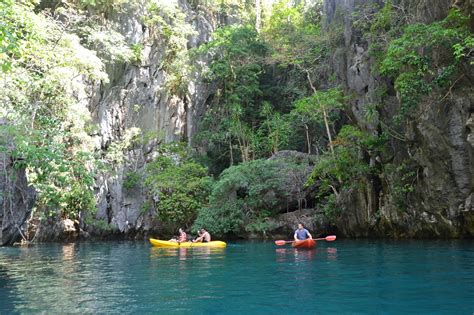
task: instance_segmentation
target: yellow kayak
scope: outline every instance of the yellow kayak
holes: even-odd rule
[[[200,242],[195,243],[191,242],[182,242],[182,243],[167,241],[150,238],[149,240],[152,245],[156,247],[180,248],[201,247],[208,247],[221,248],[226,247],[226,243],[222,241]]]

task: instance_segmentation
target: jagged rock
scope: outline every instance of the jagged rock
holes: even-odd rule
[[[468,120],[467,119],[466,126],[469,130],[469,132],[467,136],[467,139],[471,146],[472,147],[474,148],[474,113],[471,113],[470,117]]]
[[[37,223],[36,234],[35,240],[39,242],[57,241],[66,242],[71,242],[75,241],[89,237],[89,233],[81,229],[79,225],[79,221],[75,220],[67,219],[62,219],[48,218]]]

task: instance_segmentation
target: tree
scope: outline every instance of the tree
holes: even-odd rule
[[[305,129],[308,151],[311,155],[311,146],[310,129],[311,127],[316,128],[322,124],[324,124],[328,140],[332,155],[334,153],[333,144],[331,133],[331,129],[334,122],[338,117],[338,112],[344,108],[342,89],[337,88],[333,88],[325,91],[315,91],[313,95],[308,97],[297,100],[291,113],[295,120],[296,120],[303,125]]]
[[[207,169],[197,163],[189,157],[185,144],[173,143],[175,144],[164,145],[160,147],[160,156],[146,166],[145,186],[148,190],[151,200],[155,207],[158,213],[158,217],[162,222],[166,222],[178,226],[190,226],[196,217],[198,210],[206,205],[210,187],[213,180],[207,176]]]
[[[306,162],[295,159],[278,158],[266,160],[259,159],[232,166],[225,170],[214,185],[210,194],[208,206],[201,208],[193,227],[197,229],[204,226],[212,233],[219,235],[252,231],[265,233],[271,227],[268,220],[280,212],[282,203],[288,202],[289,194],[294,194],[300,207],[303,199],[302,186],[294,187],[299,183],[304,183],[311,169]]]
[[[260,141],[263,146],[261,149],[264,156],[265,153],[274,154],[288,145],[291,131],[291,122],[288,118],[288,116],[282,115],[273,108],[269,102],[263,102],[261,114],[264,119],[259,128],[259,133]]]
[[[78,37],[69,33],[49,15],[40,12],[36,12],[32,1],[12,1],[8,0],[0,2],[0,10],[2,17],[0,24],[0,91],[0,116],[10,122],[11,133],[15,141],[14,166],[26,168],[29,183],[34,186],[38,193],[35,209],[39,217],[50,216],[77,219],[92,214],[95,210],[95,198],[93,192],[93,175],[97,166],[93,153],[93,140],[84,130],[91,124],[89,110],[76,96],[85,94],[85,80],[107,82],[107,76],[104,71],[104,65],[96,54],[82,46]]]
[[[258,119],[258,98],[261,94],[259,78],[263,70],[261,63],[267,47],[260,41],[257,32],[250,26],[227,26],[218,29],[214,35],[214,40],[200,48],[202,52],[207,53],[213,60],[210,66],[209,79],[219,82],[214,104],[207,114],[208,118],[204,122],[200,129],[206,131],[196,138],[207,141],[208,146],[224,150],[219,155],[228,154],[231,166],[237,160],[248,161],[255,158],[255,153],[257,142],[254,125]],[[237,149],[238,157],[233,151]],[[214,136],[208,135],[213,132]]]

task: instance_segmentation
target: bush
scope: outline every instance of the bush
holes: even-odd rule
[[[212,178],[207,175],[207,169],[193,161],[188,155],[185,148],[185,144],[172,144],[162,146],[160,150],[161,155],[152,162],[147,165],[144,184],[158,213],[158,218],[163,222],[179,225],[189,226],[196,217],[197,211],[207,204],[207,200],[212,182]]]
[[[302,189],[302,185],[305,181],[310,169],[307,163],[299,163],[291,160],[277,159],[269,160],[255,160],[231,167],[225,170],[214,185],[209,200],[209,206],[201,208],[194,224],[194,229],[204,227],[214,234],[219,235],[230,233],[238,234],[244,232],[266,232],[270,227],[266,220],[280,213],[281,205],[286,203],[291,193],[298,194],[294,190]]]
[[[341,189],[356,188],[362,178],[370,173],[371,169],[367,161],[363,160],[364,152],[371,151],[373,154],[382,149],[384,142],[384,137],[378,137],[366,134],[356,127],[349,125],[345,125],[341,129],[338,135],[334,141],[334,155],[328,152],[322,155],[318,161],[308,181],[307,185],[311,185],[319,181],[319,196],[322,198],[326,196],[331,192],[337,195]]]

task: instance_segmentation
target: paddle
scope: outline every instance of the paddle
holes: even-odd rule
[[[332,241],[336,240],[336,236],[335,235],[331,235],[324,238],[317,238],[312,240],[319,240]],[[279,246],[284,245],[287,243],[292,243],[296,241],[291,241],[277,240],[276,242],[275,240],[275,244]]]

